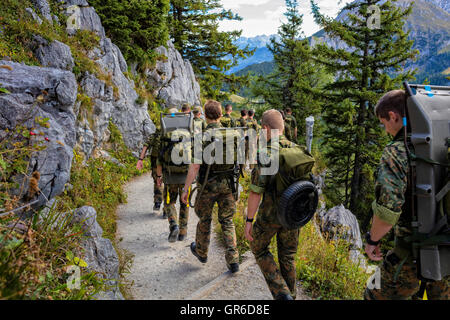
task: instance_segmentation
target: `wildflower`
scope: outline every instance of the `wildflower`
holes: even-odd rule
[[[45,137],[45,140],[49,142],[51,140],[47,137]]]
[[[37,134],[33,132],[31,130],[29,133],[31,136],[35,136]]]

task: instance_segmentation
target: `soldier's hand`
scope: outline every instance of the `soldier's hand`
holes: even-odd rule
[[[375,261],[381,261],[383,258],[383,256],[380,249],[380,245],[377,246],[366,244],[365,249],[365,251],[370,260]]]
[[[142,170],[143,168],[143,162],[144,161],[140,160],[137,162],[136,169],[138,170]]]
[[[253,224],[249,222],[246,222],[245,229],[245,237],[249,242],[253,241],[252,232]]]
[[[181,197],[181,201],[185,204],[187,204],[188,200],[188,194],[187,192],[183,192],[182,196]]]

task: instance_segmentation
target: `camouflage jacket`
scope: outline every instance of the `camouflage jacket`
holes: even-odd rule
[[[373,213],[381,220],[394,226],[395,236],[401,238],[411,233],[411,227],[410,194],[408,186],[409,163],[406,148],[404,142],[404,132],[403,127],[393,140],[385,147],[377,170],[375,186],[375,200],[372,205]],[[410,142],[408,147],[412,150]]]
[[[295,130],[297,127],[297,122],[295,118],[291,115],[286,115],[285,120],[285,134],[287,139],[291,141],[294,141],[295,139]]]
[[[226,114],[221,118],[221,120],[220,121],[223,127],[226,128],[231,128],[236,127],[235,122],[235,121],[230,115]]]
[[[253,118],[251,120],[250,118],[246,120],[246,126],[249,128],[251,128],[255,130],[258,130],[258,125],[257,120]]]
[[[150,151],[150,156],[153,158],[158,157],[160,149],[161,137],[161,128],[158,126],[157,125],[155,133],[150,136],[147,142],[147,145],[148,149],[152,149]]]
[[[206,124],[204,120],[200,118],[194,118],[194,133],[197,133],[201,131],[201,132],[205,131],[206,127]]]
[[[257,164],[252,171],[251,180],[250,191],[263,195],[263,198],[259,208],[257,218],[262,222],[269,224],[276,224],[280,225],[277,215],[277,213],[274,196],[273,183],[271,185],[272,177],[273,176],[261,175],[261,165]],[[283,134],[279,138],[279,149],[283,148],[295,146],[295,144],[287,139]],[[270,141],[268,141],[267,146],[267,152],[270,156],[272,150]]]
[[[241,117],[241,119],[240,117],[237,121],[237,125],[240,127],[245,128],[247,127],[247,124],[246,119],[245,119]]]

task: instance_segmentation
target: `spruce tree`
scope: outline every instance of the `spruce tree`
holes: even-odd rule
[[[183,57],[192,63],[194,70],[207,97],[217,99],[221,99],[227,96],[220,91],[225,84],[231,93],[236,93],[242,86],[247,84],[248,80],[246,76],[227,75],[227,71],[238,63],[238,59],[245,58],[254,52],[247,47],[241,50],[234,44],[235,40],[241,36],[242,31],[219,32],[219,21],[226,20],[239,20],[243,19],[229,10],[224,10],[219,0],[170,0],[169,24],[170,28],[170,34],[175,46],[181,53]]]
[[[324,107],[323,115],[326,126],[323,141],[323,145],[330,170],[331,186],[330,193],[341,195],[341,199],[359,219],[364,220],[369,215],[371,203],[373,199],[374,171],[377,165],[383,148],[387,140],[373,111],[374,106],[381,96],[388,91],[401,87],[403,81],[413,78],[414,70],[403,70],[402,66],[410,59],[414,58],[417,52],[411,50],[413,42],[408,40],[408,34],[403,31],[404,22],[412,9],[412,4],[406,7],[396,6],[397,1],[371,0],[359,0],[347,5],[342,9],[349,13],[345,19],[334,20],[322,15],[314,0],[310,0],[316,22],[323,27],[327,35],[335,43],[341,43],[338,48],[323,43],[315,46],[314,55],[316,61],[324,65],[329,72],[335,75],[335,80],[323,88],[323,95],[327,102]],[[379,21],[379,26],[375,25]]]
[[[303,16],[299,13],[297,0],[286,0],[286,4],[287,10],[285,14],[287,18],[287,22],[282,24],[278,31],[278,37],[272,37],[268,47],[274,56],[275,70],[272,74],[260,78],[257,84],[253,89],[253,93],[257,96],[263,97],[267,103],[276,108],[291,108],[297,120],[299,132],[299,136],[303,141],[305,130],[305,118],[311,115],[316,115],[320,113],[320,101],[313,93],[315,88],[320,87],[326,79],[326,75],[322,71],[321,66],[313,64],[310,45],[308,39],[306,39],[302,30]]]
[[[127,61],[145,65],[154,58],[154,54],[153,49],[166,43],[169,38],[169,33],[167,23],[167,17],[169,10],[169,0],[89,0],[89,2],[96,10],[101,19],[107,35],[120,48],[122,53]]]

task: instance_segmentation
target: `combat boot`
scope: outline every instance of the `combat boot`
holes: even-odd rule
[[[155,214],[159,213],[159,212],[161,208],[161,203],[159,202],[155,202],[153,209],[153,213]]]
[[[190,246],[191,251],[196,258],[197,256],[197,258],[200,262],[205,263],[207,262],[207,257],[204,258],[198,255],[198,253],[196,251],[196,243],[194,242],[192,242]]]
[[[275,298],[275,300],[294,300],[291,295],[287,294],[279,293],[281,294],[278,294]]]
[[[239,271],[239,263],[235,263],[229,264],[227,262],[227,265],[228,269],[232,272],[230,273],[235,273]]]
[[[178,241],[184,241],[185,240],[187,235],[185,234],[180,233],[178,236]]]
[[[176,242],[179,232],[179,228],[178,225],[173,225],[175,226],[170,227],[170,235],[169,233],[168,241],[172,243],[175,242]]]

